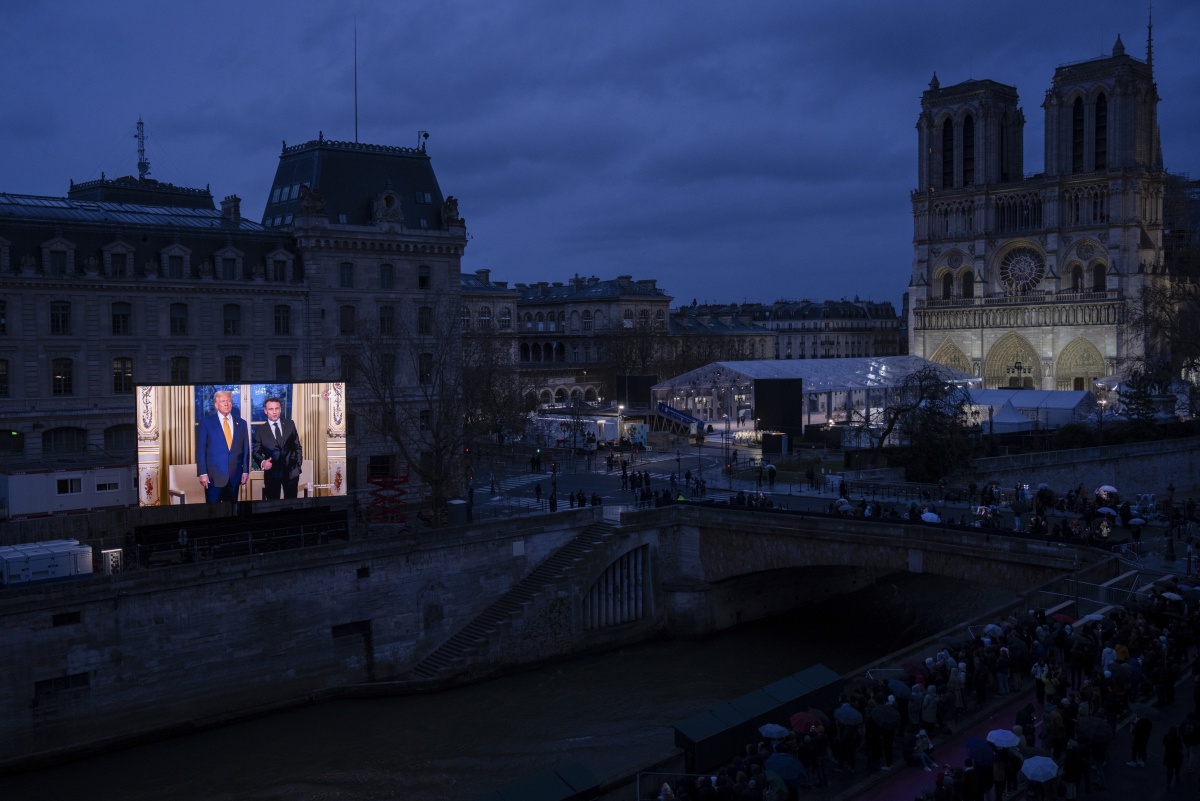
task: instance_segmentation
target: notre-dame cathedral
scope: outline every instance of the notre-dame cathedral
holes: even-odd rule
[[[1166,182],[1159,139],[1152,39],[1148,37],[1145,61],[1128,54],[1119,36],[1109,56],[1058,66],[1043,102],[1045,117],[1044,172],[1026,177],[1023,171],[1023,115],[1016,88],[989,80],[970,80],[943,88],[935,75],[923,97],[918,124],[918,189],[913,192],[914,260],[909,295],[909,352],[981,377],[984,388],[1091,389],[1094,380],[1128,368],[1145,354],[1145,344],[1126,322],[1147,283],[1167,280],[1163,265],[1163,201]]]

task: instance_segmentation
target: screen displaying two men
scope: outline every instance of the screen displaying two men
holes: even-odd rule
[[[139,504],[158,505],[285,499],[318,495],[342,495],[346,493],[345,385],[339,382],[165,386],[137,387]]]

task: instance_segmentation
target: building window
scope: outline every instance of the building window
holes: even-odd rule
[[[189,361],[188,357],[182,356],[171,357],[169,365],[170,375],[170,382],[173,384],[185,384],[189,383]]]
[[[52,396],[68,396],[73,395],[73,361],[67,357],[52,360]]]
[[[381,306],[379,309],[379,321],[378,325],[379,333],[383,335],[390,335],[395,333],[395,311],[393,306]]]
[[[433,326],[433,311],[432,307],[424,306],[418,307],[417,328],[418,335],[431,335]]]
[[[415,199],[417,203],[427,205],[432,203],[432,195],[430,192],[420,191],[415,191]]]
[[[286,260],[276,259],[271,261],[271,272],[270,281],[282,283],[287,280]]]
[[[662,309],[658,309],[655,314],[655,328],[661,330],[665,328],[665,311]]]
[[[276,381],[283,382],[292,382],[292,357],[289,355],[277,355],[275,358],[275,375]]]
[[[9,391],[8,360],[0,359],[0,397],[8,397]],[[0,432],[0,436],[3,436],[3,432]]]
[[[1097,98],[1095,105],[1094,136],[1094,169],[1099,170],[1107,169],[1107,99],[1105,94],[1100,94]]]
[[[77,476],[72,478],[62,478],[56,480],[56,494],[60,495],[77,494],[82,493],[82,480]]]
[[[641,327],[645,328],[649,326],[650,314],[648,309],[643,309],[639,311],[639,323]]]
[[[1106,275],[1106,266],[1100,262],[1091,266],[1092,276],[1092,291],[1097,292],[1105,292],[1107,288]]]
[[[418,289],[431,289],[431,267],[424,265],[418,266]]]
[[[71,334],[71,306],[69,302],[61,301],[55,301],[50,304],[50,333],[56,335],[67,335]]]
[[[225,383],[239,383],[242,379],[242,358],[239,356],[227,356],[224,360],[224,379]]]
[[[432,381],[433,365],[433,355],[430,353],[420,353],[418,359],[418,382],[422,384],[428,384]]]
[[[237,258],[225,257],[221,259],[220,274],[221,279],[225,281],[232,281],[236,280],[237,272]]]
[[[241,334],[241,307],[237,304],[225,304],[223,308],[223,327],[224,335],[229,336],[236,336]]]
[[[357,378],[357,362],[356,357],[352,354],[343,354],[341,358],[340,369],[340,377],[342,382],[347,383],[351,383]]]
[[[111,277],[121,278],[127,276],[128,266],[128,254],[124,253],[112,253],[110,256]]]
[[[121,424],[107,427],[104,432],[104,450],[111,454],[134,452],[136,448],[136,427],[132,424]],[[102,485],[98,484],[96,489],[100,490]]]
[[[184,303],[172,303],[169,308],[169,330],[171,335],[176,336],[185,336],[188,332],[188,306]]]
[[[51,251],[49,254],[50,263],[49,268],[49,273],[54,276],[63,276],[67,274],[67,253],[64,251]]]
[[[498,317],[499,324],[498,327],[502,330],[510,330],[512,321],[512,311],[507,307],[502,307],[499,312]]]
[[[131,332],[131,304],[124,302],[117,302],[112,304],[111,311],[111,331],[113,335],[129,335]]]
[[[351,335],[355,333],[355,326],[356,310],[354,306],[350,305],[344,305],[339,308],[339,333],[343,335]]]
[[[951,299],[953,296],[953,275],[947,272],[942,275],[942,299]]]
[[[48,429],[42,434],[43,455],[66,455],[83,453],[87,446],[87,431],[81,428],[67,427]]]
[[[392,264],[381,264],[379,270],[379,282],[381,290],[392,290],[394,285],[394,268]]]
[[[184,277],[184,259],[182,255],[170,255],[168,258],[168,277],[174,279],[180,279]]]
[[[119,357],[114,359],[112,363],[113,377],[113,390],[114,394],[132,394],[134,388],[132,370],[132,359],[125,357]]]
[[[974,124],[973,117],[969,115],[964,118],[962,129],[963,175],[963,186],[970,186],[974,184],[974,162],[975,158],[974,141]]]
[[[277,335],[291,335],[290,316],[290,306],[281,304],[274,307],[274,333]]]
[[[8,431],[6,432],[0,432],[0,455],[9,456],[21,456],[24,452],[24,440],[25,436],[22,432]]]
[[[1077,97],[1072,107],[1071,161],[1072,173],[1084,172],[1084,106],[1083,99]]]
[[[431,422],[431,409],[423,409],[419,411],[419,430],[423,432],[430,430]]]
[[[339,265],[339,286],[342,288],[352,288],[354,285],[354,264],[346,262]]]
[[[380,352],[377,360],[381,382],[384,387],[390,387],[395,385],[396,381],[396,354],[389,352]]]
[[[592,331],[593,323],[593,318],[590,310],[583,311],[581,316],[582,324],[582,329],[584,332],[588,332]]]
[[[479,309],[478,318],[478,322],[480,330],[490,330],[492,326],[492,311],[490,307],[484,306]]]
[[[5,300],[0,299],[0,334],[5,334],[7,325],[7,306]]]
[[[462,330],[465,331],[470,330],[471,326],[471,312],[469,307],[465,304],[461,308],[461,322]]]

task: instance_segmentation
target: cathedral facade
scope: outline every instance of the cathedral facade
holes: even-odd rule
[[[1157,125],[1157,96],[1150,40],[1144,61],[1127,54],[1119,36],[1109,56],[1059,66],[1043,102],[1045,133],[1044,172],[1027,177],[1024,173],[1023,140],[1024,117],[1015,88],[989,80],[972,80],[943,88],[935,75],[923,97],[918,124],[918,189],[913,192],[914,256],[909,295],[909,352],[981,377],[985,388],[1092,389],[1092,381],[1135,365],[1146,354],[1146,344],[1128,324],[1131,310],[1148,283],[1167,280],[1163,266],[1163,201],[1165,182]]]

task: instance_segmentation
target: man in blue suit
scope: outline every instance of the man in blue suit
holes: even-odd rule
[[[219,391],[214,394],[215,414],[206,417],[199,423],[197,441],[197,469],[200,483],[205,489],[205,497],[208,504],[223,501],[237,502],[240,486],[246,484],[249,478],[250,438],[247,423],[240,417],[233,414],[232,394],[227,391]]]

